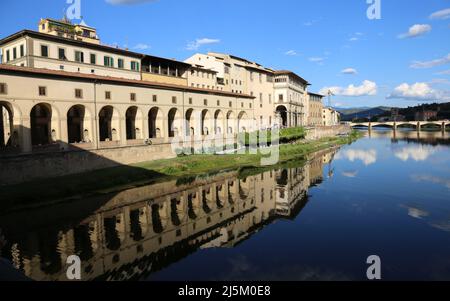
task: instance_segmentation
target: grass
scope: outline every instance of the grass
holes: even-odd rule
[[[280,144],[284,144],[306,138],[306,130],[302,127],[297,127],[294,128],[281,129],[279,133],[279,138]],[[251,145],[251,142],[263,143],[261,136],[262,131],[258,131],[251,133],[241,133],[238,138],[241,143],[247,146]],[[268,130],[265,134],[266,134],[266,143],[263,144],[267,145],[271,143],[272,137],[272,131]]]
[[[75,175],[65,176],[52,179],[40,180],[21,184],[2,187],[0,191],[0,210],[13,206],[24,206],[41,202],[61,199],[116,192],[129,188],[147,185],[158,182],[177,179],[180,184],[194,181],[196,176],[205,176],[227,171],[242,171],[251,169],[266,168],[260,165],[262,154],[258,152],[257,154],[204,155],[196,155],[179,157],[174,159],[152,161],[137,164],[106,169]],[[301,161],[309,154],[324,149],[350,143],[358,138],[360,134],[354,132],[348,137],[334,137],[308,142],[300,140],[292,144],[280,145],[280,163],[292,161]],[[288,131],[287,137],[295,137],[300,132],[294,131]]]

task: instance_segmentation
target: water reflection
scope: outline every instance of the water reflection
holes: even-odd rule
[[[331,161],[336,150],[327,150],[312,156],[305,166],[272,170],[243,178],[234,173],[221,174],[213,177],[198,180],[190,184],[179,185],[175,182],[162,183],[124,191],[106,198],[103,202],[96,200],[101,206],[89,215],[60,219],[52,207],[42,209],[37,212],[17,212],[2,217],[0,224],[8,238],[1,254],[29,277],[38,280],[65,280],[65,259],[75,253],[82,259],[82,280],[131,280],[142,279],[184,258],[200,249],[232,247],[246,240],[263,227],[278,219],[295,219],[308,201],[308,189],[323,182],[324,165]],[[69,208],[58,209],[66,212],[77,209],[77,204],[71,204]],[[15,226],[21,224],[20,229]]]
[[[358,160],[362,162],[364,165],[368,166],[373,164],[377,162],[377,151],[374,149],[362,150],[364,149],[349,149],[343,151],[339,153],[336,157],[337,160],[342,159],[346,159],[352,162],[358,161]]]
[[[383,260],[385,280],[450,280],[450,162],[449,133],[422,133],[403,131],[372,131],[366,137],[338,150],[328,150],[311,156],[306,164],[289,162],[284,168],[256,172],[228,173],[186,181],[175,181],[126,190],[119,193],[27,210],[19,210],[0,216],[0,240],[1,254],[31,278],[38,280],[65,280],[65,259],[75,253],[83,260],[82,275],[84,280],[135,280],[139,279],[182,280],[365,280],[367,255],[378,254]]]

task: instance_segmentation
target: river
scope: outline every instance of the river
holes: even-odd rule
[[[376,130],[352,144],[311,155],[306,163],[292,163],[276,169],[239,174],[231,172],[192,179],[157,184],[89,198],[0,213],[0,255],[28,277],[37,280],[66,280],[66,258],[71,255],[78,255],[82,262],[82,280],[352,280],[366,280],[367,259],[371,255],[380,256],[383,280],[450,280],[450,133]]]

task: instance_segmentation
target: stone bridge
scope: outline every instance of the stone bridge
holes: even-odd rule
[[[432,125],[439,126],[444,132],[446,127],[450,125],[450,120],[443,120],[441,121],[415,121],[381,122],[363,122],[357,123],[359,122],[350,123],[351,128],[352,127],[369,127],[367,128],[371,129],[374,127],[381,127],[381,126],[394,128],[392,129],[396,130],[398,127],[409,126],[413,126],[418,130],[420,130],[423,126]]]

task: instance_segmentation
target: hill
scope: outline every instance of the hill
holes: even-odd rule
[[[359,108],[341,109],[337,108],[336,110],[342,114],[341,116],[341,120],[344,121],[351,121],[355,119],[356,118],[372,118],[384,115],[389,112],[390,112],[391,108],[387,107],[385,107],[379,106],[381,107],[371,108]]]

